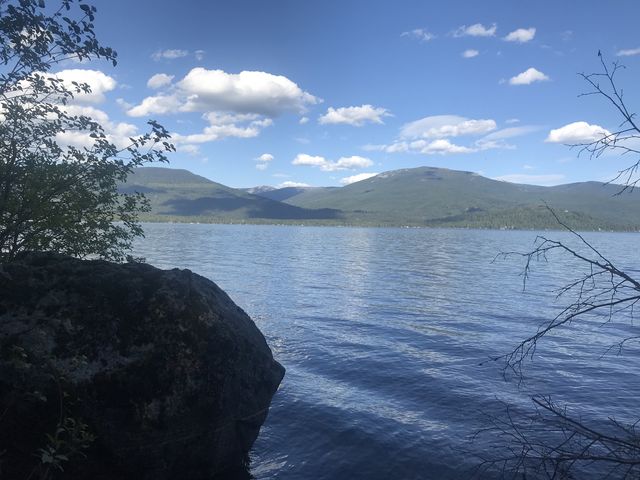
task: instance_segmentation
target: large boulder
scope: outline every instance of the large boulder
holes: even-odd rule
[[[163,270],[141,263],[116,264],[103,261],[87,261],[51,254],[28,254],[9,264],[0,265],[0,479],[45,478],[130,479],[209,479],[237,475],[266,417],[271,400],[285,372],[273,358],[266,341],[251,319],[214,283],[188,270]]]

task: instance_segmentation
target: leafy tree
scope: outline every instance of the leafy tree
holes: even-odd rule
[[[628,424],[616,420],[615,412],[609,412],[608,418],[595,421],[583,419],[575,409],[568,409],[547,396],[533,396],[535,410],[531,415],[523,416],[514,413],[507,407],[505,417],[490,417],[491,425],[487,430],[497,434],[502,440],[502,455],[485,459],[484,467],[499,466],[504,475],[516,478],[582,478],[585,472],[609,478],[640,478],[640,433],[637,422]],[[493,359],[505,361],[505,371],[513,372],[521,381],[524,363],[534,358],[538,344],[548,335],[588,318],[604,323],[629,321],[630,327],[606,353],[613,351],[622,355],[631,343],[640,341],[640,335],[633,321],[635,308],[640,301],[640,278],[632,271],[623,269],[612,260],[604,255],[584,236],[573,229],[550,208],[548,208],[555,221],[572,236],[573,242],[561,241],[545,236],[537,236],[533,250],[524,253],[508,252],[502,256],[517,256],[524,259],[524,287],[536,261],[549,261],[556,254],[572,262],[573,280],[560,286],[557,291],[557,298],[566,301],[557,315],[539,327],[537,331],[519,343],[511,352]],[[640,136],[640,127],[633,112],[628,108],[622,91],[617,84],[616,74],[624,67],[617,63],[609,67],[599,53],[602,70],[596,73],[580,74],[592,90],[582,95],[596,95],[606,100],[620,116],[620,124],[615,131],[603,131],[600,137],[590,142],[570,145],[593,158],[615,152],[632,157],[630,164],[619,172],[613,181],[619,182],[618,196],[636,188],[640,179],[640,151],[637,147]],[[631,352],[630,361],[637,360]]]
[[[91,255],[119,261],[124,259],[133,239],[142,233],[136,214],[149,208],[143,195],[119,193],[118,186],[135,167],[150,162],[166,162],[166,153],[174,149],[167,131],[157,123],[151,120],[149,133],[130,139],[127,146],[116,146],[99,123],[86,115],[75,115],[69,105],[75,95],[90,93],[89,84],[63,82],[51,70],[62,61],[73,59],[81,61],[102,59],[116,64],[117,53],[99,44],[94,32],[95,7],[73,0],[62,0],[55,10],[45,6],[44,0],[0,0],[0,262],[9,261],[22,251],[37,250],[55,251],[79,257]],[[86,136],[87,146],[65,145],[60,136],[70,132]]]

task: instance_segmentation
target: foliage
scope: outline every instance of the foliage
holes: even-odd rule
[[[122,261],[134,237],[143,234],[137,219],[137,213],[148,208],[145,197],[136,193],[124,194],[117,191],[118,184],[125,181],[132,169],[149,162],[166,161],[165,153],[173,150],[167,131],[155,121],[149,121],[150,132],[130,139],[128,145],[115,145],[100,124],[88,116],[73,114],[69,106],[76,95],[90,93],[89,85],[75,82],[65,83],[50,71],[62,61],[101,59],[116,63],[116,52],[99,44],[94,32],[95,7],[69,0],[63,0],[57,10],[52,11],[46,8],[43,0],[0,0],[0,261],[12,260],[19,252],[30,250],[49,250],[80,257],[91,255]],[[66,145],[60,140],[66,132],[84,138],[85,146]]]
[[[37,455],[40,461],[40,478],[46,479],[50,477],[52,470],[64,471],[64,464],[77,456],[85,456],[83,451],[89,448],[96,438],[89,430],[88,426],[80,420],[70,417],[65,417],[56,427],[54,434],[46,434],[47,442],[45,447],[38,449]]]

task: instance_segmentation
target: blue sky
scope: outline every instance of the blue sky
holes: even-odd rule
[[[97,0],[97,31],[101,42],[118,50],[119,62],[116,68],[100,62],[61,65],[64,75],[89,82],[95,92],[79,102],[77,108],[101,119],[115,140],[143,130],[146,119],[156,119],[172,132],[179,151],[170,157],[172,168],[184,168],[233,187],[298,183],[317,186],[338,185],[378,172],[426,165],[478,172],[488,177],[543,185],[612,178],[629,161],[612,156],[590,159],[563,145],[615,128],[620,120],[602,98],[577,96],[588,89],[577,73],[599,71],[598,49],[609,62],[620,61],[628,67],[619,76],[629,106],[640,109],[640,38],[637,22],[640,17],[640,3],[633,1],[534,1],[321,1],[268,0],[202,1]]]

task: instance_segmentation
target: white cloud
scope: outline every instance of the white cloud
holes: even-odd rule
[[[170,60],[185,57],[189,55],[189,51],[185,50],[177,49],[168,49],[166,50],[159,50],[155,52],[151,56],[153,60],[158,61],[165,59]]]
[[[200,151],[199,146],[191,144],[183,144],[176,147],[177,151],[185,153],[192,156],[200,155]]]
[[[406,31],[401,34],[402,37],[409,37],[417,39],[423,42],[427,42],[437,37],[425,29],[419,28],[410,31]]]
[[[429,154],[436,154],[445,155],[449,154],[470,153],[474,152],[475,150],[471,148],[454,144],[452,144],[449,140],[445,139],[438,139],[424,145],[415,145],[420,148],[420,153]]]
[[[368,158],[360,156],[351,156],[349,157],[342,157],[336,162],[330,166],[332,167],[325,169],[329,171],[338,170],[354,169],[359,168],[365,168],[373,165],[373,161]]]
[[[495,23],[488,27],[486,27],[479,23],[468,26],[464,25],[460,27],[453,32],[453,36],[456,37],[470,36],[479,37],[490,37],[495,35],[497,29],[497,25]]]
[[[592,125],[582,121],[578,121],[566,125],[557,129],[552,129],[545,141],[551,143],[576,144],[590,143],[600,140],[607,135],[610,135],[611,132],[598,125]]]
[[[132,108],[133,105],[129,103],[122,98],[117,98],[116,100],[116,104],[122,108],[123,110],[127,110],[131,108]]]
[[[367,104],[366,105],[347,107],[341,107],[336,109],[329,107],[326,114],[319,118],[319,124],[347,124],[358,127],[362,126],[366,123],[370,123],[383,124],[382,116],[383,117],[392,115],[384,108],[374,106]]]
[[[509,85],[528,85],[535,82],[542,81],[547,81],[551,79],[543,73],[532,67],[521,73],[509,79]]]
[[[640,55],[640,46],[639,48],[629,49],[625,49],[619,50],[616,54],[616,56],[631,56]]]
[[[303,125],[309,122],[309,118],[305,116],[304,116],[299,119],[299,124]]]
[[[510,118],[505,121],[506,124],[515,124],[520,122],[521,121],[517,118]]]
[[[203,50],[196,50],[194,53],[195,58],[199,61],[203,60],[206,52]]]
[[[310,187],[310,185],[306,183],[291,181],[286,181],[281,183],[275,188],[280,188],[299,187],[304,188],[306,187]]]
[[[524,126],[509,127],[490,133],[477,141],[476,146],[483,150],[495,148],[509,149],[513,149],[516,147],[505,142],[506,139],[512,138],[529,134],[541,130],[542,127],[533,125],[522,125]]]
[[[250,138],[258,136],[262,129],[271,125],[273,120],[263,118],[256,114],[223,114],[211,112],[203,116],[209,122],[209,126],[205,127],[201,133],[189,134],[185,135],[177,133],[172,133],[172,141],[177,144],[187,143],[190,144],[200,144],[219,140],[227,137],[246,138]]]
[[[551,186],[560,184],[564,181],[565,177],[563,174],[547,174],[539,175],[517,174],[508,174],[492,178],[495,180],[503,181],[512,183],[537,185],[544,186]]]
[[[479,55],[479,51],[474,49],[467,49],[462,53],[462,57],[465,58],[471,58],[475,57]]]
[[[389,145],[371,145],[365,146],[371,150],[377,150],[384,151],[388,153],[420,153],[429,155],[434,154],[446,155],[449,154],[472,153],[477,151],[477,148],[468,147],[455,144],[446,139],[440,139],[429,141],[421,139],[409,142],[403,141],[395,142]]]
[[[292,163],[294,165],[322,166],[326,164],[327,160],[321,156],[312,156],[307,154],[301,153],[296,156]]]
[[[259,170],[266,170],[269,164],[274,158],[275,157],[271,154],[267,153],[263,153],[263,154],[256,158],[255,160],[257,161],[256,168]]]
[[[166,86],[170,84],[174,77],[173,75],[169,75],[162,73],[158,73],[151,76],[147,82],[147,85],[149,88],[156,89]]]
[[[134,106],[127,111],[127,115],[134,117],[148,116],[154,114],[166,114],[178,111],[182,105],[180,99],[174,95],[159,95],[157,96],[147,97],[138,105]]]
[[[511,32],[506,36],[504,38],[505,41],[513,42],[524,43],[531,41],[535,36],[536,32],[536,28],[520,28],[516,30]]]
[[[65,112],[73,116],[85,116],[90,118],[98,123],[103,127],[106,139],[114,144],[119,148],[125,148],[131,144],[130,137],[135,137],[139,129],[134,125],[123,122],[115,122],[111,121],[107,113],[92,106],[72,105],[66,105],[64,108]],[[81,131],[67,130],[56,135],[56,140],[63,146],[70,145],[80,148],[84,147],[88,148],[92,148],[96,140],[90,137],[90,133],[86,131]]]
[[[176,90],[170,95],[162,95],[145,98],[140,104],[129,110],[128,114],[132,116],[181,112],[191,112],[228,111],[238,113],[256,113],[270,117],[274,117],[288,111],[303,113],[307,106],[319,103],[321,100],[306,92],[286,77],[259,71],[243,71],[238,74],[233,74],[218,70],[209,70],[198,67],[191,70],[183,79],[176,83]]]
[[[466,154],[493,148],[513,148],[505,143],[502,139],[528,132],[535,127],[519,127],[495,132],[495,137],[488,134],[496,129],[496,122],[491,119],[471,119],[455,115],[441,115],[427,117],[408,123],[401,127],[399,139],[390,144],[369,144],[362,147],[366,151],[383,151],[389,153],[420,153],[429,155],[434,154],[446,155],[451,154]],[[475,136],[486,135],[471,146],[460,145],[447,139],[451,137]]]
[[[496,129],[496,121],[489,119],[470,119],[455,115],[439,115],[426,117],[406,124],[401,128],[401,137],[406,138],[431,138],[454,137],[465,135],[477,135],[489,132]]]
[[[527,164],[525,164],[524,166],[523,164],[523,169],[527,170],[531,170],[535,169],[535,167]]]
[[[365,168],[374,164],[369,158],[358,156],[342,157],[336,161],[331,161],[321,156],[313,156],[302,153],[296,156],[292,162],[293,165],[301,166],[301,165],[318,167],[324,171],[331,171],[346,170],[360,168]]]
[[[379,174],[380,173],[362,173],[351,176],[345,177],[339,180],[342,185],[347,185],[371,178]]]
[[[96,70],[80,69],[68,69],[55,73],[53,77],[61,79],[68,90],[75,92],[75,87],[72,82],[89,85],[91,93],[74,93],[73,103],[92,103],[94,104],[103,102],[105,98],[104,94],[115,89],[117,85],[116,80],[100,71]]]

